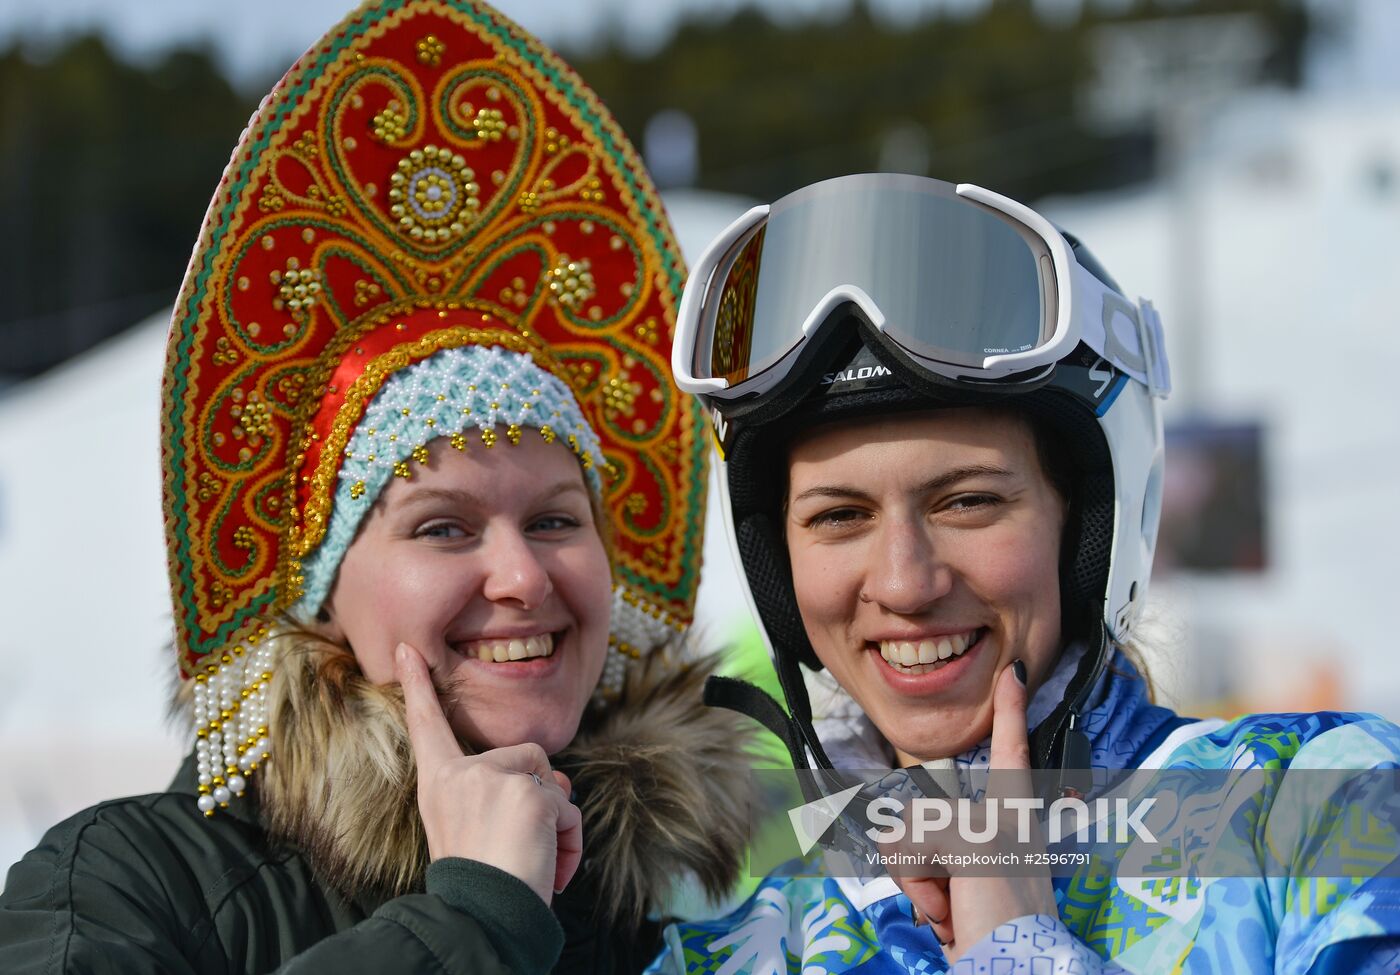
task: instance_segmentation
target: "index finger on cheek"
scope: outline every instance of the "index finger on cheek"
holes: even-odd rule
[[[993,774],[988,793],[1007,795],[1018,794],[1030,788],[1030,775],[1017,775],[1016,772],[1028,773],[1031,765],[1026,712],[1028,691],[1020,676],[1024,674],[1024,665],[1017,669],[1018,660],[1002,670],[994,689],[990,763],[992,770],[1004,770],[999,774]]]
[[[395,651],[395,673],[404,692],[407,728],[417,764],[421,767],[426,763],[440,764],[463,755],[443,711],[426,662],[414,648],[402,642]]]

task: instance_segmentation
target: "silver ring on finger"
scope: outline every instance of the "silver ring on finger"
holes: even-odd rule
[[[543,781],[539,774],[533,771],[529,771],[527,774],[532,778],[537,786],[543,786]]]

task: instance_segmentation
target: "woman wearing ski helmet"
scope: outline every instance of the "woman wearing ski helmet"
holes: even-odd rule
[[[979,187],[897,175],[858,175],[817,183],[743,216],[703,255],[686,288],[672,360],[678,386],[699,396],[714,421],[728,528],[789,709],[786,714],[757,689],[729,681],[710,688],[711,702],[747,711],[784,739],[799,769],[911,769],[905,780],[921,786],[923,770],[950,769],[956,786],[986,767],[1043,771],[1062,798],[1097,792],[1106,769],[1400,769],[1400,728],[1371,715],[1253,715],[1231,722],[1193,721],[1156,706],[1128,648],[1146,592],[1158,522],[1163,456],[1160,404],[1171,388],[1160,323],[1149,302],[1132,302],[1081,245],[1029,208]],[[950,881],[863,876],[771,876],[738,911],[714,923],[678,925],[651,971],[896,972],[1395,972],[1400,961],[1400,884],[1385,870],[1298,869],[1290,850],[1345,847],[1349,835],[1338,817],[1299,820],[1279,789],[1216,817],[1248,835],[1262,822],[1306,824],[1254,872],[1163,886],[1082,868],[1063,876],[956,876]],[[1396,848],[1395,813],[1371,815],[1366,836],[1388,866]]]

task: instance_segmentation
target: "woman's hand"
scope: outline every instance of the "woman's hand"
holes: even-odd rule
[[[921,917],[928,919],[951,964],[955,964],[963,950],[981,940],[1002,923],[1030,914],[1054,914],[1058,913],[1048,871],[1042,875],[995,876],[895,877]],[[1010,665],[999,676],[994,692],[990,766],[996,770],[1018,770],[1029,774],[1030,760],[1026,714],[1027,690]],[[1030,775],[1003,775],[989,777],[1008,795],[1030,796]]]
[[[582,856],[581,812],[569,800],[569,780],[551,768],[545,751],[533,742],[498,748],[474,756],[464,755],[442,709],[426,663],[416,649],[401,643],[395,653],[395,673],[405,695],[407,724],[417,768],[417,800],[431,858],[460,857],[487,863],[515,876],[531,887],[547,903],[571,881]]]

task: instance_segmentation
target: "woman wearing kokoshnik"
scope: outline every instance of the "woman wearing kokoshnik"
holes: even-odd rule
[[[699,688],[710,667],[682,653],[699,571],[706,456],[695,405],[669,384],[669,345],[684,269],[656,193],[622,132],[567,65],[498,13],[472,0],[383,0],[359,8],[293,66],[251,120],[211,204],[171,323],[164,387],[162,463],[180,684],[177,708],[193,722],[192,751],[167,792],[100,804],[55,827],[9,874],[0,906],[0,968],[7,972],[637,971],[659,948],[657,920],[687,884],[718,896],[735,880],[743,848],[743,722],[701,706]]]
[[[933,785],[962,799],[1100,799],[1137,769],[1158,770],[1142,793],[1163,804],[1166,846],[1139,837],[1074,858],[1068,871],[955,869],[942,878],[920,875],[918,853],[946,854],[949,841],[879,845],[897,835],[854,798],[828,873],[780,869],[728,918],[676,925],[650,971],[998,975],[1267,972],[1390,975],[1400,970],[1400,824],[1394,784],[1400,764],[1400,728],[1372,714],[1253,714],[1230,721],[1193,721],[1154,704],[1132,648],[1153,562],[1164,462],[1161,404],[1171,389],[1161,325],[1149,302],[1131,300],[1081,243],[1026,206],[974,185],[869,173],[819,182],[741,216],[701,257],[685,289],[673,351],[675,380],[714,414],[726,522],[790,711],[743,684],[722,681],[712,696],[761,720],[787,742],[792,761],[833,794],[857,777],[870,797],[909,800]],[[966,852],[1047,854],[1042,839],[1004,846],[1012,815]],[[1141,853],[1179,853],[1191,871],[1134,875]],[[969,836],[986,827],[971,814]]]

